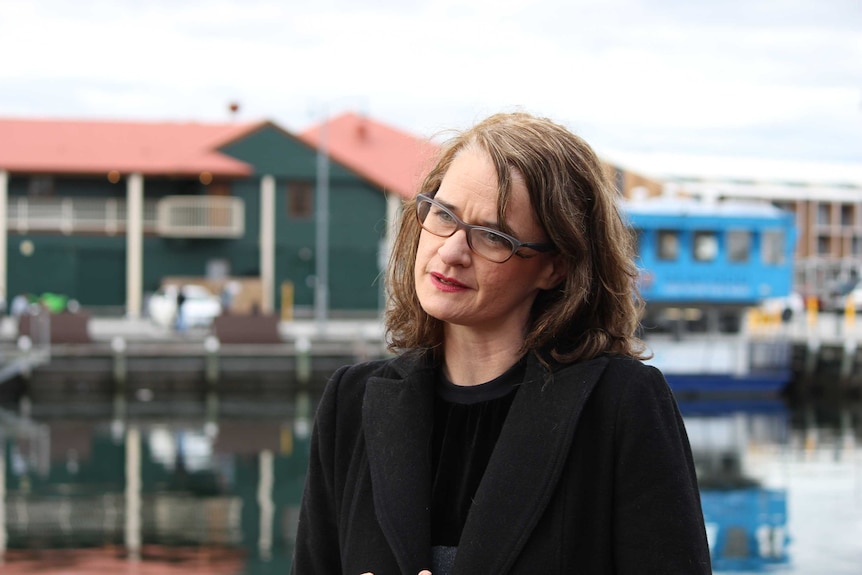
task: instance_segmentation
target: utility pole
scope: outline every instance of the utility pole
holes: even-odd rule
[[[328,276],[329,254],[329,171],[328,144],[328,114],[325,114],[320,130],[320,134],[317,149],[316,214],[316,255],[315,262],[316,266],[315,275],[315,317],[320,331],[324,331],[328,313]]]

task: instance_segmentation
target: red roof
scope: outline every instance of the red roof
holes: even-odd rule
[[[397,194],[404,198],[412,198],[418,190],[419,183],[431,166],[437,147],[433,142],[407,133],[354,113],[345,113],[325,123],[327,149],[331,157],[385,191]],[[318,125],[303,132],[299,138],[316,148],[320,140],[322,126]]]
[[[123,174],[138,172],[147,175],[197,175],[205,171],[217,176],[246,176],[254,172],[251,165],[219,152],[218,147],[237,139],[263,126],[265,122],[211,124],[189,123],[0,119],[0,170],[28,173],[101,174],[115,170]]]

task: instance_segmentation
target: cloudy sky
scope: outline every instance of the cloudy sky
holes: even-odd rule
[[[0,116],[225,121],[230,101],[240,102],[239,119],[268,119],[298,131],[330,115],[352,109],[421,136],[467,125],[494,111],[520,109],[552,117],[586,137],[602,155],[654,174],[694,169],[697,159],[721,158],[733,173],[759,162],[781,172],[786,167],[817,166],[816,180],[842,179],[841,174],[862,174],[862,0],[445,0],[75,0],[0,0]]]

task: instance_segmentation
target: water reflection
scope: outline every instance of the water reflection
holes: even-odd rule
[[[748,401],[681,402],[696,466],[714,571],[760,571],[789,563],[788,547],[789,541],[787,518],[787,490],[785,485],[770,484],[758,476],[748,456],[750,448],[760,445],[778,445],[787,442],[789,419],[785,406],[777,400]]]
[[[727,401],[681,402],[697,465],[706,522],[716,572],[752,573],[766,570],[809,575],[828,573],[838,575],[859,573],[862,557],[862,453],[859,446],[862,435],[862,409],[858,402],[827,402],[788,406],[778,400]]]
[[[3,570],[39,564],[38,550],[90,550],[73,556],[80,570],[66,562],[63,573],[86,573],[92,563],[139,558],[143,563],[190,564],[207,573],[288,573],[308,455],[308,422],[300,418],[292,420],[220,420],[217,427],[204,421],[167,422],[161,421],[140,422],[119,426],[114,422],[53,421],[47,426],[48,436],[30,432],[7,435],[3,444],[5,467],[5,541],[7,566]],[[42,564],[55,554],[41,553]]]
[[[257,575],[288,572],[308,454],[310,399],[304,396],[297,411],[297,401],[266,405],[265,417],[188,417],[172,419],[143,418],[133,421],[51,419],[39,425],[20,418],[3,422],[0,515],[6,530],[0,530],[0,545],[6,549],[4,573],[59,572],[44,569],[50,561],[56,561],[64,573],[93,573],[97,563],[104,572],[124,572],[129,556],[141,558],[138,573],[146,566],[162,566],[154,574],[191,566],[198,572]],[[716,572],[755,572],[767,569],[796,574],[858,574],[862,559],[862,409],[858,403],[808,404],[790,407],[777,400],[745,401],[680,401],[694,451]]]

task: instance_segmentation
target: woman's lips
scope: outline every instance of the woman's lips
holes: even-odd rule
[[[432,281],[437,288],[443,291],[452,292],[466,290],[468,287],[454,279],[441,274],[432,272],[431,275]]]

